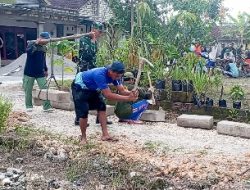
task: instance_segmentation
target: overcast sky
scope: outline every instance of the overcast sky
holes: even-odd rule
[[[237,12],[248,12],[246,13],[250,14],[250,0],[224,0],[224,6],[230,9],[229,13],[233,16],[235,16],[239,13]]]

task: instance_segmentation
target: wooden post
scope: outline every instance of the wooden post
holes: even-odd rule
[[[56,42],[66,40],[71,40],[80,38],[84,36],[87,36],[93,34],[93,32],[89,32],[91,33],[79,34],[77,34],[69,36],[57,38],[43,39],[40,41],[43,43]],[[36,40],[31,40],[33,41],[27,41],[30,42],[36,42]]]

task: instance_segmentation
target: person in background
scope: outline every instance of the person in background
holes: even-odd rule
[[[230,49],[226,49],[224,56],[224,59],[227,63],[229,60],[233,60],[234,63],[235,61],[235,57],[233,53]]]
[[[94,22],[92,25],[92,27],[91,34],[80,38],[79,47],[79,67],[78,72],[82,72],[91,69],[96,68],[96,57],[98,49],[97,42],[98,40],[101,36],[103,32],[104,27],[102,23],[98,22]]]
[[[236,51],[237,57],[240,57],[241,59],[243,52],[243,45],[240,45],[239,49],[238,47]]]
[[[48,69],[46,63],[46,50],[47,50],[46,46],[47,42],[44,42],[41,40],[46,39],[50,39],[50,34],[47,32],[42,32],[39,36],[39,38],[35,41],[37,42],[29,42],[27,48],[27,57],[25,66],[24,70],[23,83],[23,87],[25,94],[25,101],[26,111],[31,112],[33,108],[32,99],[32,92],[34,84],[35,79],[40,89],[47,89],[46,82],[46,78],[48,75]],[[53,111],[52,107],[49,100],[45,100],[44,102],[43,100],[43,110],[47,112],[52,111]]]
[[[224,59],[224,55],[227,48],[226,47],[224,43],[222,43],[221,46],[221,51],[220,58],[223,59]]]
[[[80,72],[76,75],[75,79],[71,85],[73,98],[76,112],[77,118],[80,118],[81,140],[81,144],[87,144],[87,139],[86,132],[88,124],[88,116],[89,110],[97,110],[97,114],[101,124],[102,130],[102,135],[101,140],[106,141],[118,141],[109,135],[108,131],[107,126],[106,105],[104,101],[103,96],[108,99],[114,101],[124,101],[128,102],[132,101],[136,101],[138,97],[138,91],[129,91],[124,88],[121,82],[121,78],[125,72],[125,67],[123,63],[118,61],[115,61],[110,65],[106,67],[95,68],[84,72]],[[111,83],[114,85],[119,93],[119,94],[112,93],[108,85]]]
[[[238,67],[237,66],[237,65],[232,58],[231,60],[230,58],[229,62],[226,67],[226,70],[223,71],[223,74],[233,78],[238,78],[240,76],[240,72]]]
[[[214,69],[216,65],[216,60],[217,50],[218,46],[213,44],[210,49],[210,52],[209,52],[206,66],[208,70],[208,75],[210,76],[214,75]]]
[[[246,58],[244,59],[244,63],[242,67],[243,67],[243,71],[248,78],[250,75],[250,51],[249,51],[247,52],[246,53]]]
[[[199,40],[197,40],[195,44],[195,47],[194,52],[197,56],[201,56],[202,50],[202,45],[201,45]]]
[[[150,101],[149,100],[152,96],[151,92],[148,91],[141,88],[138,89],[139,94],[138,97],[138,101],[134,102],[118,102],[115,107],[115,113],[118,118],[119,118],[119,122],[126,122],[130,124],[141,124],[144,122],[140,121],[141,116],[147,109]],[[124,83],[123,83],[126,88],[131,91],[134,87],[135,82],[135,78],[132,72],[126,72],[124,75],[123,80],[124,78]]]
[[[233,54],[236,61],[236,49],[234,47],[234,43],[232,42],[229,47],[230,50]]]

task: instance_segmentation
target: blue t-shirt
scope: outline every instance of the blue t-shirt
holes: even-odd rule
[[[102,68],[95,68],[87,71],[81,72],[77,74],[75,79],[75,83],[80,85],[83,89],[84,88],[92,90],[103,90],[109,88],[108,85],[109,84],[113,83],[116,86],[121,85],[121,80],[114,80],[108,76],[108,69],[104,67],[100,67]]]
[[[236,78],[239,77],[239,73],[240,75],[239,70],[237,66],[236,63],[229,63],[230,71],[232,74],[232,76]]]

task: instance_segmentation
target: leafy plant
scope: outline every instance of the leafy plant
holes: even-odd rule
[[[59,55],[63,56],[61,58],[54,61],[55,66],[56,65],[60,65],[62,68],[62,89],[64,86],[64,72],[71,73],[73,73],[73,69],[70,67],[65,67],[65,57],[69,56],[70,55],[74,54],[75,50],[77,46],[77,43],[73,41],[64,40],[59,42],[58,42],[55,44],[57,48]]]
[[[183,68],[176,65],[172,71],[171,70],[171,75],[173,80],[183,80],[184,75]]]
[[[244,91],[241,86],[237,85],[236,85],[232,87],[230,91],[230,95],[233,101],[239,101],[243,100],[245,94]]]
[[[194,73],[193,80],[192,79],[194,87],[196,93],[198,97],[201,97],[204,93],[205,95],[209,84],[209,76],[208,78],[207,74],[203,73]]]
[[[238,118],[239,114],[239,110],[235,109],[231,109],[230,111],[229,109],[229,118],[233,119],[231,120],[236,120]]]
[[[212,84],[215,86],[217,91],[219,91],[219,88],[222,84],[222,74],[220,73],[215,73],[214,77],[211,79]]]
[[[10,113],[12,109],[12,103],[7,100],[2,96],[0,94],[0,133],[4,131],[6,128],[6,123]]]

